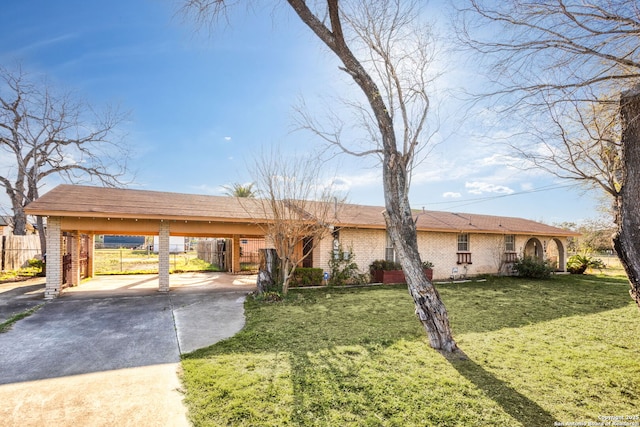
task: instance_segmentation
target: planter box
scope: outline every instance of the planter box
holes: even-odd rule
[[[377,283],[389,284],[400,283],[406,283],[406,279],[402,270],[377,270],[372,272],[372,282]],[[433,276],[433,269],[423,269],[428,279],[431,281]]]

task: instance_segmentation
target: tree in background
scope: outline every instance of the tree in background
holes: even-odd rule
[[[254,189],[254,183],[243,184],[239,183],[234,183],[229,186],[223,186],[226,195],[231,197],[250,198],[256,197],[256,193]]]
[[[27,231],[27,218],[23,208],[30,202],[37,199],[41,188],[48,178],[55,176],[71,183],[96,182],[108,186],[119,186],[127,171],[127,151],[116,132],[125,117],[116,111],[99,114],[88,105],[74,98],[71,92],[56,91],[47,81],[36,81],[19,68],[14,71],[0,66],[0,150],[2,157],[0,164],[0,183],[11,201],[13,234],[24,235]],[[46,244],[42,218],[37,218],[42,251],[45,252]],[[87,115],[93,115],[90,122]]]
[[[420,151],[427,141],[426,126],[431,103],[427,90],[431,79],[428,69],[433,60],[433,47],[428,32],[429,26],[421,19],[420,0],[334,0],[307,2],[303,0],[286,0],[299,18],[340,62],[340,69],[356,84],[359,94],[364,97],[364,103],[352,98],[346,101],[361,119],[361,128],[368,133],[367,146],[355,149],[342,139],[339,132],[324,132],[310,120],[307,127],[342,152],[358,156],[378,156],[381,164],[386,210],[384,214],[388,231],[405,274],[409,291],[414,300],[416,312],[427,333],[431,347],[449,352],[457,349],[450,327],[447,311],[436,289],[425,275],[418,250],[416,229],[408,197],[411,172]],[[186,11],[194,13],[200,22],[214,22],[225,14],[227,8],[239,3],[223,0],[185,0]]]
[[[582,236],[569,238],[568,243],[568,250],[574,252],[593,253],[591,252],[606,253],[613,250],[612,241],[611,237],[615,234],[616,226],[602,219],[591,219],[579,224],[569,222],[565,222],[560,224],[556,224],[557,227],[578,232]]]
[[[640,16],[637,0],[603,0],[588,2],[573,0],[512,1],[504,2],[470,0],[459,11],[456,31],[465,45],[480,54],[473,59],[488,66],[487,74],[494,84],[493,90],[485,94],[496,97],[496,107],[523,130],[517,136],[525,145],[510,144],[521,154],[535,165],[560,177],[574,180],[591,188],[599,188],[611,196],[613,217],[617,230],[613,240],[615,249],[630,280],[630,294],[640,309],[640,239],[636,236],[640,225],[640,147]]]

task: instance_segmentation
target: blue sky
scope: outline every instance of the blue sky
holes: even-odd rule
[[[80,0],[12,0],[5,2],[0,20],[0,64],[9,65],[19,62],[30,74],[44,74],[57,85],[73,90],[96,106],[114,104],[132,112],[126,127],[126,142],[135,153],[130,162],[137,174],[133,188],[220,195],[222,185],[250,182],[250,158],[262,149],[275,145],[299,153],[311,153],[318,149],[320,143],[309,133],[293,132],[293,107],[302,96],[312,108],[322,109],[319,97],[350,90],[334,60],[283,5],[277,8],[257,6],[249,13],[242,7],[215,31],[197,30],[194,24],[177,13],[177,2],[169,0],[114,0],[107,2]],[[579,222],[598,216],[594,196],[535,170],[519,170],[503,147],[486,142],[488,136],[501,133],[499,118],[483,116],[481,110],[460,121],[462,106],[452,95],[441,98],[441,127],[435,148],[414,172],[410,197],[413,208],[522,217],[552,223],[567,221]],[[337,173],[352,203],[384,205],[381,174],[373,162],[342,156],[322,166]],[[478,84],[476,71],[466,65],[457,68],[449,61],[440,85],[453,90],[470,82]]]

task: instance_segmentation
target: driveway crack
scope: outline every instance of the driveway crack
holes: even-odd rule
[[[179,355],[182,355],[182,350],[180,341],[178,333],[178,329],[176,319],[175,312],[175,308],[173,300],[171,296],[171,294],[167,295],[169,302],[174,329],[175,336],[179,353]]]

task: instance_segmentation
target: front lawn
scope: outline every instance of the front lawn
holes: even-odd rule
[[[158,254],[150,251],[128,249],[122,248],[120,249],[98,249],[94,251],[94,267],[96,275],[125,274],[157,274],[159,262]],[[194,250],[190,252],[176,253],[170,253],[170,272],[198,271],[220,271],[217,267],[201,259],[197,258],[197,254]]]
[[[640,423],[640,390],[640,314],[628,296],[626,279],[589,276],[558,276],[545,282],[511,278],[492,278],[485,282],[439,285],[439,290],[448,308],[457,342],[469,359],[448,359],[429,347],[421,326],[414,316],[412,302],[404,286],[313,290],[292,290],[287,301],[277,303],[246,301],[247,325],[237,336],[183,357],[185,397],[194,426],[549,426],[572,423],[606,422],[603,417],[631,417],[624,422]]]

